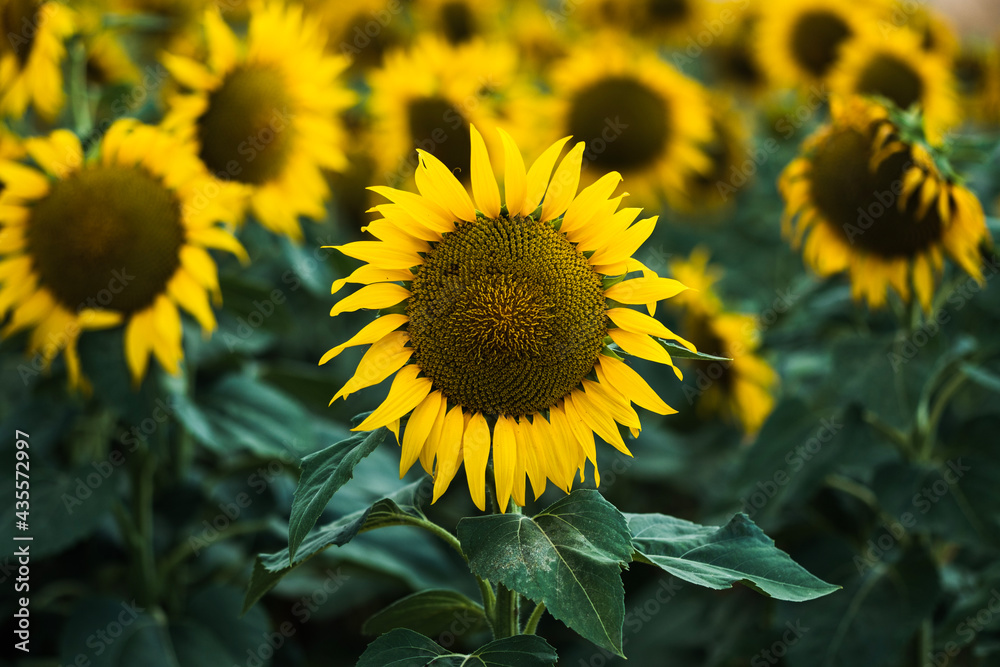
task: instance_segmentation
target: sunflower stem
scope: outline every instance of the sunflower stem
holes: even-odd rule
[[[511,637],[520,634],[519,621],[519,595],[515,592],[498,583],[496,596],[495,619],[493,627],[495,640]]]
[[[70,72],[68,84],[71,110],[73,118],[74,131],[79,137],[84,138],[88,137],[93,129],[93,120],[91,115],[87,89],[87,58],[85,45],[78,39],[71,44],[69,51],[69,62]]]
[[[929,460],[933,452],[936,441],[936,435],[939,423],[945,409],[955,394],[969,377],[960,367],[957,372],[940,391],[929,413],[924,428],[922,446],[919,453],[921,460]]]
[[[535,607],[527,621],[524,630],[524,634],[535,634],[538,625],[546,610],[545,602],[539,602]]]

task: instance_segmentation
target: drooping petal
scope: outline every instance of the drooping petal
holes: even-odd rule
[[[338,355],[345,349],[349,347],[371,344],[379,340],[389,333],[394,331],[407,322],[409,318],[404,314],[397,314],[393,313],[378,318],[367,325],[354,336],[347,341],[329,350],[319,361],[319,365],[323,365]]]
[[[403,435],[400,464],[400,478],[403,477],[417,459],[424,445],[445,400],[441,391],[437,390],[430,393],[424,399],[413,411],[409,417]]]
[[[350,430],[355,431],[369,431],[382,427],[412,411],[431,391],[432,383],[429,378],[418,378],[421,369],[415,365],[405,367],[399,371],[394,379],[387,397],[384,402],[359,425]]]
[[[461,465],[464,424],[464,417],[462,407],[457,404],[448,412],[437,449],[437,465],[435,471],[432,500],[432,504],[437,501],[450,484]]]
[[[494,429],[493,438],[493,462],[498,504],[502,513],[505,513],[509,502],[514,481],[514,475],[516,463],[516,444],[512,419],[501,414],[497,419]]]
[[[491,438],[488,424],[486,418],[479,411],[472,416],[463,436],[464,464],[471,498],[475,504],[481,511],[485,511],[485,475],[490,453]]]
[[[624,362],[602,354],[599,358],[598,374],[600,380],[609,384],[638,405],[651,411],[664,415],[673,414],[677,412],[663,401],[641,376]],[[600,377],[602,373],[606,376],[606,380]]]

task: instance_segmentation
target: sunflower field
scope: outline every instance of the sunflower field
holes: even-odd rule
[[[0,0],[0,609],[4,631],[0,663],[27,667],[652,666],[685,667],[987,667],[1000,665],[1000,293],[994,236],[1000,233],[1000,14],[988,1],[871,0]]]

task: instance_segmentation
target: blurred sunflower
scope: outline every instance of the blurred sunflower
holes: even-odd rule
[[[383,310],[383,315],[320,359],[323,364],[350,346],[373,344],[333,401],[395,375],[387,399],[354,430],[365,431],[388,425],[398,434],[399,420],[409,414],[402,441],[401,475],[419,459],[425,470],[434,474],[434,500],[440,497],[464,462],[473,502],[485,509],[485,476],[491,445],[498,504],[504,512],[511,496],[523,506],[526,474],[537,499],[549,479],[568,492],[578,471],[582,475],[587,461],[593,462],[598,482],[594,433],[628,455],[617,422],[637,433],[641,425],[631,402],[661,414],[674,413],[610,347],[613,343],[629,354],[674,366],[669,354],[650,335],[683,341],[653,318],[627,305],[651,304],[685,290],[680,282],[655,276],[631,256],[652,232],[656,217],[634,223],[641,209],[617,209],[622,196],[612,197],[622,177],[612,172],[577,194],[584,143],[578,143],[552,172],[567,138],[552,144],[527,171],[515,141],[500,130],[505,156],[504,202],[503,206],[483,137],[470,127],[472,198],[444,163],[422,150],[416,180],[420,195],[380,186],[372,189],[394,203],[375,207],[382,217],[367,228],[379,241],[362,241],[338,247],[344,254],[367,262],[348,278],[336,282],[334,292],[348,282],[367,285],[334,305],[331,315],[367,308]],[[621,280],[627,273],[639,270],[645,277]]]
[[[253,4],[247,37],[239,40],[214,8],[203,16],[209,51],[207,65],[175,54],[163,54],[162,63],[180,83],[192,92],[172,97],[163,126],[194,145],[205,171],[216,178],[220,189],[239,189],[243,201],[266,228],[297,240],[302,236],[299,216],[323,219],[329,191],[322,169],[341,170],[348,166],[344,149],[347,139],[338,114],[355,103],[356,96],[337,79],[348,64],[347,57],[326,55],[318,24],[298,7],[267,1]]]
[[[710,266],[708,251],[697,247],[687,260],[674,260],[669,264],[670,274],[690,289],[669,303],[673,306],[684,308],[682,332],[701,352],[729,358],[730,362],[715,362],[698,372],[699,378],[706,378],[707,386],[698,388],[685,387],[685,392],[693,400],[697,397],[697,410],[703,415],[718,414],[739,424],[745,434],[753,434],[758,431],[775,406],[773,392],[779,378],[770,365],[755,353],[760,344],[758,330],[753,315],[725,312],[713,286],[721,276],[721,272]]]
[[[707,27],[706,21],[710,12],[710,3],[705,0],[598,0],[594,2],[579,3],[574,9],[579,12],[581,22],[592,28],[614,27],[631,34],[652,38],[658,43],[685,43]]]
[[[34,0],[7,0],[0,12],[0,29],[4,37],[0,42],[0,115],[19,119],[30,105],[46,121],[53,121],[64,105],[62,65],[66,55],[65,42],[75,31],[74,12],[61,3],[55,1],[41,2]]]
[[[759,3],[748,0],[730,0],[726,2],[713,4],[714,10],[713,20],[722,26],[722,31],[717,40],[712,43],[708,51],[713,62],[715,76],[725,84],[732,86],[745,94],[758,95],[768,90],[768,77],[760,62],[760,56],[756,49],[761,10]]]
[[[86,67],[88,83],[95,86],[109,86],[119,84],[136,83],[140,78],[140,72],[130,57],[118,35],[108,30],[101,30],[85,36],[87,59]]]
[[[978,122],[995,123],[999,118],[1000,103],[1000,55],[992,44],[971,42],[964,45],[954,60],[953,71],[960,104],[964,117]]]
[[[976,280],[981,280],[979,245],[989,238],[982,207],[975,195],[958,183],[950,171],[943,172],[923,142],[908,135],[912,131],[893,121],[886,109],[874,102],[857,97],[834,101],[832,122],[805,141],[800,155],[782,173],[779,186],[786,203],[782,229],[796,248],[804,241],[804,259],[822,276],[848,270],[855,299],[864,298],[873,308],[885,305],[887,287],[893,288],[905,302],[911,299],[911,288],[926,311],[931,309],[935,281],[941,272],[945,252]]]
[[[549,124],[548,137],[570,135],[586,143],[585,162],[585,183],[611,170],[622,172],[638,202],[644,205],[654,205],[661,193],[673,204],[682,204],[686,197],[684,186],[692,173],[708,173],[712,163],[701,147],[712,140],[712,126],[706,92],[698,83],[685,77],[650,50],[631,44],[624,33],[607,33],[571,50],[567,57],[552,69],[553,95],[540,114]],[[540,101],[527,102],[537,108]]]
[[[830,90],[834,93],[845,97],[853,94],[882,96],[904,110],[913,105],[918,105],[924,116],[927,134],[932,143],[939,143],[944,131],[958,122],[960,116],[952,76],[945,61],[939,57],[920,49],[918,35],[905,31],[897,31],[884,36],[872,36],[851,41],[838,64],[829,75]]]
[[[470,42],[478,38],[484,38],[493,33],[499,22],[505,4],[497,0],[413,0],[412,5],[413,18],[419,31],[437,34],[453,46]]]
[[[713,132],[712,139],[703,146],[703,150],[710,160],[710,169],[704,172],[690,172],[682,189],[686,198],[680,208],[693,212],[707,212],[733,202],[736,192],[750,176],[742,171],[744,161],[748,160],[749,133],[746,122],[742,114],[736,110],[731,100],[720,93],[711,95],[710,114]]]
[[[160,51],[164,50],[194,58],[203,57],[203,46],[201,21],[205,11],[214,6],[229,7],[242,4],[242,0],[237,0],[217,3],[212,0],[87,0],[92,8],[96,7],[100,14],[118,14],[129,18],[142,17],[144,25],[141,39],[134,41],[137,57],[142,60],[155,60]]]
[[[216,327],[207,295],[219,296],[215,262],[205,248],[217,248],[243,256],[242,246],[215,222],[231,220],[231,208],[225,199],[203,197],[210,182],[197,176],[197,158],[168,134],[128,119],[114,123],[100,142],[98,158],[85,160],[79,139],[67,130],[58,130],[48,137],[25,140],[25,148],[38,168],[13,161],[0,161],[0,179],[7,185],[0,195],[0,253],[0,318],[11,313],[2,336],[32,327],[28,353],[42,353],[46,364],[64,350],[70,385],[81,385],[80,364],[75,344],[82,330],[125,324],[125,356],[134,382],[139,383],[146,373],[151,352],[168,372],[177,373],[182,357],[180,307],[190,313],[207,333]]]
[[[496,126],[501,120],[502,93],[511,89],[517,68],[516,53],[505,42],[488,45],[480,40],[454,48],[438,38],[425,37],[408,50],[388,54],[383,68],[370,75],[371,94],[369,105],[373,118],[372,141],[379,174],[379,182],[394,185],[410,183],[417,164],[416,148],[426,150],[457,170],[459,178],[468,183],[470,171],[469,125]]]
[[[872,31],[878,16],[862,2],[837,0],[778,0],[765,6],[761,18],[757,49],[761,63],[777,84],[795,86],[806,86],[823,82],[840,58],[843,47],[849,40]]]
[[[308,13],[317,18],[328,36],[327,47],[329,52],[346,56],[351,60],[350,73],[357,75],[382,65],[386,53],[405,44],[409,36],[402,17],[404,10],[398,0],[355,0],[351,2],[331,2],[327,0],[305,0],[304,4]]]
[[[920,47],[925,51],[939,56],[949,62],[955,57],[959,48],[959,41],[953,28],[944,16],[931,8],[920,4],[901,1],[891,4],[890,9],[890,18],[894,19],[893,23],[903,23],[907,29],[918,36]]]

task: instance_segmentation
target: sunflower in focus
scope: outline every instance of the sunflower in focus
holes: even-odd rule
[[[958,182],[948,169],[942,170],[924,142],[891,116],[887,109],[870,100],[857,97],[835,101],[832,120],[806,141],[799,156],[782,173],[779,186],[786,203],[782,229],[796,247],[802,244],[805,260],[822,276],[848,270],[854,297],[876,308],[884,305],[889,286],[907,303],[913,292],[925,310],[930,311],[937,277],[942,273],[945,252],[974,279],[982,280],[979,245],[989,238],[982,208],[976,196]]]
[[[897,31],[885,36],[872,36],[852,41],[829,78],[831,92],[845,97],[853,94],[882,96],[904,110],[916,104],[922,111],[929,140],[938,144],[944,131],[957,123],[960,117],[953,79],[946,63],[942,58],[919,48],[919,36],[905,31]]]
[[[654,304],[686,289],[679,281],[658,277],[631,256],[654,229],[656,217],[637,221],[641,209],[618,208],[623,195],[613,196],[622,178],[614,171],[577,193],[585,144],[577,143],[555,167],[567,137],[550,146],[527,170],[513,138],[499,130],[504,150],[504,199],[503,204],[484,141],[473,125],[470,129],[472,197],[443,162],[422,150],[415,180],[420,194],[383,187],[371,188],[392,203],[375,207],[382,216],[366,228],[379,241],[362,241],[338,247],[342,253],[366,262],[349,277],[333,284],[334,293],[348,282],[366,285],[332,307],[331,316],[368,307],[383,314],[346,342],[325,353],[321,365],[349,346],[371,344],[354,374],[332,400],[379,383],[395,373],[387,399],[354,430],[367,431],[388,425],[398,436],[401,418],[408,417],[402,437],[401,475],[418,460],[434,478],[434,501],[443,493],[463,463],[474,503],[485,509],[485,476],[491,450],[498,506],[505,511],[511,496],[519,506],[525,503],[526,475],[536,498],[544,491],[547,478],[567,492],[590,460],[598,482],[594,434],[629,455],[617,424],[638,432],[641,424],[631,402],[660,414],[675,413],[615,351],[674,366],[668,352],[650,336],[682,340],[654,318],[628,306]],[[643,277],[621,280],[634,271],[642,271]]]
[[[393,185],[411,182],[418,163],[416,148],[433,154],[456,170],[459,177],[468,184],[470,171],[469,125],[495,126],[502,120],[503,92],[513,89],[517,70],[517,59],[514,49],[505,43],[488,44],[480,40],[456,48],[435,37],[424,37],[410,49],[388,53],[384,67],[372,73],[369,80],[372,89],[369,106],[373,117],[372,140],[377,166],[378,182]]]
[[[216,223],[231,221],[231,201],[203,196],[212,183],[197,175],[197,159],[174,138],[158,129],[122,119],[113,124],[100,142],[99,157],[85,160],[80,142],[70,131],[58,130],[46,138],[27,139],[24,148],[36,166],[8,160],[0,162],[0,178],[6,186],[0,194],[0,318],[11,315],[1,333],[4,337],[31,328],[29,354],[41,353],[46,365],[63,350],[71,386],[81,386],[80,361],[75,347],[81,331],[125,324],[124,350],[134,384],[139,384],[147,370],[151,353],[169,373],[177,373],[182,356],[180,307],[192,315],[207,334],[216,327],[208,295],[219,297],[216,266],[206,249],[216,248],[244,256],[242,246]]]
[[[497,0],[412,0],[412,12],[418,29],[438,35],[453,46],[468,43],[480,38],[488,37],[495,29],[503,12],[503,4]]]
[[[854,0],[779,0],[764,6],[758,36],[758,52],[761,64],[777,84],[802,87],[823,82],[840,59],[845,44],[852,39],[872,31],[878,16],[864,3]]]
[[[629,43],[623,33],[605,33],[590,43],[575,47],[567,57],[554,67],[551,77],[554,94],[541,115],[549,125],[548,137],[571,135],[585,142],[585,183],[609,171],[622,172],[638,202],[647,205],[656,204],[661,193],[671,204],[682,205],[686,197],[685,184],[693,173],[708,173],[712,163],[701,147],[712,140],[712,126],[706,92],[698,83],[686,77],[658,58],[655,52]]]
[[[161,61],[176,80],[190,91],[171,98],[163,126],[191,144],[201,160],[204,174],[215,177],[219,189],[238,191],[243,203],[266,228],[297,240],[301,238],[300,216],[322,220],[329,191],[322,169],[343,170],[347,164],[344,148],[347,139],[338,114],[355,103],[356,96],[337,79],[348,64],[347,57],[327,55],[317,22],[304,16],[301,8],[268,1],[254,4],[246,38],[239,40],[214,8],[203,15],[209,54],[206,64],[174,54],[164,54]]]
[[[0,27],[3,37],[0,41],[0,116],[20,118],[31,105],[45,121],[53,121],[64,105],[62,65],[66,55],[65,42],[75,31],[74,12],[61,3],[54,1],[40,2],[36,0],[7,0],[0,11]]]
[[[773,392],[778,380],[777,374],[756,352],[760,344],[757,326],[753,316],[725,311],[712,285],[721,277],[721,272],[710,266],[708,252],[703,248],[696,248],[687,260],[675,260],[670,263],[670,273],[679,281],[688,286],[689,290],[670,302],[671,306],[683,308],[682,332],[701,352],[732,359],[727,362],[718,361],[698,370],[698,389],[686,385],[685,392],[691,400],[697,399],[697,410],[703,415],[718,414],[739,424],[745,434],[755,435],[775,406]]]

